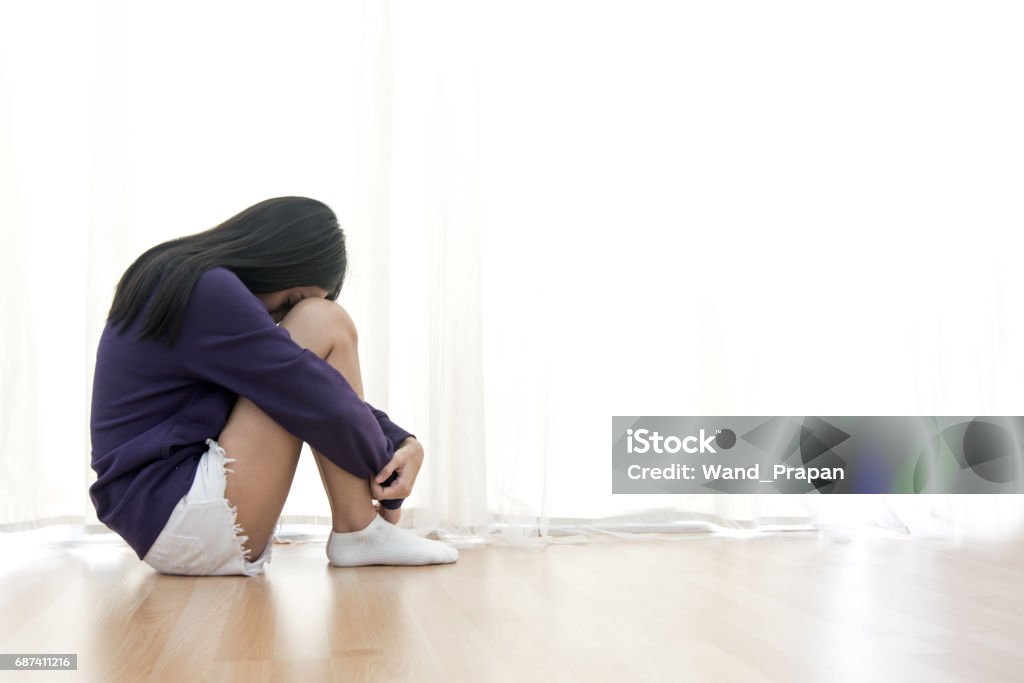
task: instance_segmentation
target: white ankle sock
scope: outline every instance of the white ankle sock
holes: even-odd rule
[[[378,513],[365,529],[346,533],[332,532],[327,543],[327,553],[330,563],[335,566],[390,565],[420,565],[454,563],[458,558],[458,549],[441,542],[420,537],[385,520]]]

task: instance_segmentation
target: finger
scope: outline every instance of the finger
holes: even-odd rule
[[[381,500],[400,498],[406,497],[405,487],[400,485],[397,482],[387,487],[383,487],[375,483],[371,484],[371,493],[374,498]]]
[[[379,500],[386,499],[392,499],[409,497],[410,489],[403,476],[399,476],[390,486],[384,487],[375,484],[372,488],[372,492],[375,498]]]
[[[379,484],[387,480],[391,475],[400,465],[400,463],[397,458],[393,458],[375,477],[375,482]]]

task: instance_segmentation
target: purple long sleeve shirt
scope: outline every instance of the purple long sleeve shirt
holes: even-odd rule
[[[337,369],[292,339],[286,328],[277,325],[265,306],[230,269],[215,267],[202,274],[191,292],[175,346],[169,350],[162,341],[136,339],[146,314],[145,309],[122,335],[108,323],[102,334],[97,352],[91,410],[92,465],[99,479],[88,489],[100,520],[119,535],[143,558],[165,525],[178,501],[190,490],[207,438],[218,438],[239,395],[246,396],[286,430],[306,442],[338,466],[364,479],[377,474],[391,459],[397,445],[412,434],[393,423],[386,414],[363,401]],[[402,500],[381,501],[386,507],[397,508]]]

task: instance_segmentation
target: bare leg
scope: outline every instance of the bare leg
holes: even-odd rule
[[[228,455],[236,460],[228,477],[225,495],[229,503],[237,508],[237,522],[245,530],[248,540],[245,547],[251,550],[250,558],[258,557],[269,540],[290,490],[303,442],[288,432],[248,399],[240,396],[217,440]],[[354,364],[356,339],[354,323],[340,305],[323,299],[305,299],[292,308],[281,322],[296,343],[311,350],[336,368],[362,396],[362,387],[357,360]],[[375,516],[368,482],[339,468],[320,454],[315,454],[331,505],[334,531],[350,531],[365,528]]]
[[[236,521],[249,537],[244,547],[251,550],[249,556],[252,560],[260,555],[271,535],[282,510],[294,477],[302,442],[285,430],[247,398],[239,397],[223,430],[217,440],[228,456],[235,459],[226,478],[225,498],[237,509]]]
[[[389,515],[398,511],[384,511],[379,517],[373,507],[368,479],[361,479],[342,469],[314,450],[319,470],[330,500],[334,527],[325,549],[331,565],[345,567],[379,564],[390,565],[420,565],[453,563],[459,558],[457,549],[441,542],[423,538],[395,526]],[[341,330],[330,335],[333,344],[322,357],[342,374],[361,398],[363,391],[358,359],[356,329],[349,316],[338,306],[323,300],[305,300],[306,310],[326,318]],[[298,343],[303,344],[308,330],[302,318],[297,318],[288,326],[289,332]],[[312,328],[314,335],[322,330],[325,322],[310,314],[315,324]]]
[[[372,504],[368,480],[362,479],[340,468],[316,450],[312,449],[323,484],[328,496],[332,512],[333,531],[348,532],[365,528],[372,520],[376,512]],[[343,317],[343,333],[324,359],[346,379],[360,398],[364,396],[357,351],[357,333],[350,317],[346,313]],[[289,329],[294,339],[300,332]]]
[[[245,547],[252,557],[259,557],[269,540],[291,485],[302,441],[291,435],[247,399],[240,398],[218,440],[230,457],[235,458],[234,473],[227,478],[226,498],[237,508],[237,521],[250,537]],[[441,542],[423,538],[395,526],[374,510],[368,479],[352,475],[314,451],[331,505],[334,529],[328,540],[326,551],[331,565],[347,567],[371,564],[404,565],[442,564],[458,561],[458,550]],[[355,327],[347,313],[336,303],[322,299],[305,299],[294,306],[281,323],[296,343],[318,355],[338,370],[361,396],[362,387],[357,360]]]
[[[366,510],[363,489],[368,489],[368,482],[360,479],[339,467],[313,448],[314,457],[324,486],[330,500],[334,532],[348,532],[364,528],[373,518],[366,518]],[[345,324],[346,332],[346,344],[336,344],[326,358],[327,362],[337,369],[346,379],[360,398],[364,397],[358,354],[358,336],[354,325],[348,317]],[[401,513],[400,509],[390,510],[381,507],[379,511],[390,523],[398,523]]]

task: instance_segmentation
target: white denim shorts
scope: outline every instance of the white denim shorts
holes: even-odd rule
[[[226,465],[234,461],[214,439],[207,439],[208,450],[201,456],[195,478],[189,492],[178,502],[164,528],[143,560],[160,573],[182,575],[238,575],[255,576],[264,572],[264,564],[270,561],[273,543],[276,537],[276,528],[259,558],[251,561],[248,556],[250,551],[243,548],[243,543],[249,539],[236,521],[236,508],[230,506],[225,496],[226,472],[232,472]]]

